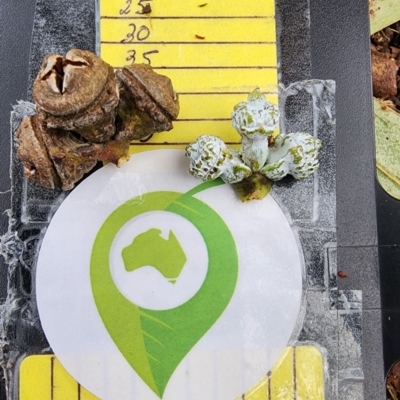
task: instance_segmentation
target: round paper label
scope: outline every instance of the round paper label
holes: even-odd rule
[[[54,216],[43,241],[39,256],[36,280],[37,301],[42,325],[53,351],[70,374],[89,391],[104,400],[149,400],[206,399],[233,400],[256,384],[274,364],[287,344],[297,321],[302,297],[302,261],[297,243],[287,219],[272,197],[244,204],[240,202],[232,187],[221,182],[201,182],[187,174],[188,163],[182,150],[157,150],[136,154],[120,168],[110,164],[91,175],[68,196]]]

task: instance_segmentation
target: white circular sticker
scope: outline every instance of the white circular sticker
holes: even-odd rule
[[[196,180],[187,173],[188,163],[182,150],[157,150],[136,154],[120,168],[108,165],[97,171],[80,184],[61,205],[50,223],[40,250],[36,278],[36,289],[40,318],[47,338],[56,356],[71,375],[88,390],[103,400],[158,400],[212,400],[233,400],[256,385],[280,357],[291,336],[299,314],[302,295],[302,258],[289,222],[271,195],[261,201],[241,202],[230,185]]]

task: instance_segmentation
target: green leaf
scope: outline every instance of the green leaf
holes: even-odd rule
[[[369,8],[370,14],[370,33],[373,34],[383,29],[400,20],[400,4],[399,0],[371,0]]]
[[[169,380],[178,365],[191,349],[219,318],[227,306],[234,292],[238,275],[238,257],[235,242],[227,226],[218,214],[206,204],[192,196],[202,190],[221,183],[211,183],[207,182],[196,187],[186,194],[171,192],[154,192],[141,195],[140,199],[134,198],[116,209],[107,219],[98,232],[92,250],[90,271],[92,290],[96,305],[104,324],[112,339],[131,366],[155,394],[161,398]],[[114,238],[126,222],[140,214],[160,210],[165,210],[179,215],[187,219],[198,229],[206,244],[209,261],[207,275],[201,288],[191,299],[178,307],[161,311],[143,309],[127,300],[119,291],[112,279],[109,262],[109,254]],[[168,268],[162,267],[163,273],[169,274]],[[147,251],[153,251],[151,245]],[[146,236],[155,234],[147,232]]]
[[[376,158],[377,176],[379,182],[385,191],[395,198],[400,200],[400,114],[388,108],[383,109],[381,104],[378,100],[374,99],[375,127]]]
[[[376,155],[377,177],[378,181],[386,192],[395,198],[400,200],[400,139],[399,135],[400,129],[400,115],[389,108],[383,109],[378,100],[374,99],[375,121],[375,133]],[[397,0],[371,0],[369,4],[370,14],[370,32],[373,34],[383,29],[400,20],[400,2]]]

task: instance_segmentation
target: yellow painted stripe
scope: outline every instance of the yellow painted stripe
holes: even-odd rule
[[[200,40],[195,37],[196,34],[204,37],[203,43],[216,42],[275,42],[276,38],[275,25],[275,21],[273,18],[243,19],[239,22],[247,27],[243,30],[237,29],[239,23],[234,19],[224,19],[218,20],[218,29],[215,29],[216,19],[189,19],[184,21],[184,30],[182,27],[182,20],[178,19],[125,19],[116,24],[114,19],[101,19],[100,24],[101,42],[122,42],[135,44],[139,42],[171,42],[186,43]]]
[[[270,16],[274,14],[274,1],[250,1],[245,3],[241,0],[229,0],[229,7],[226,2],[218,0],[188,0],[182,1],[148,0],[152,8],[151,16],[142,16],[142,18],[171,17],[187,17],[191,18],[202,17],[215,17],[222,16],[237,17],[248,16],[252,17],[257,16]],[[141,17],[135,12],[139,12],[143,9],[137,5],[137,0],[129,1],[131,0],[107,1],[100,1],[100,15],[103,17]],[[207,4],[203,7],[198,6],[203,4]],[[186,25],[182,25],[183,30]]]

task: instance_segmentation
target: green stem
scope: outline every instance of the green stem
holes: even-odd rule
[[[202,191],[209,189],[209,188],[214,187],[225,184],[225,183],[222,179],[218,178],[218,179],[211,181],[207,181],[200,184],[196,186],[195,187],[184,194],[182,195],[185,196],[192,196]]]
[[[252,200],[261,200],[266,197],[269,193],[273,182],[260,173],[256,172],[251,175],[250,177],[246,178],[239,182],[234,184],[234,186],[238,194],[241,201],[246,202]]]

